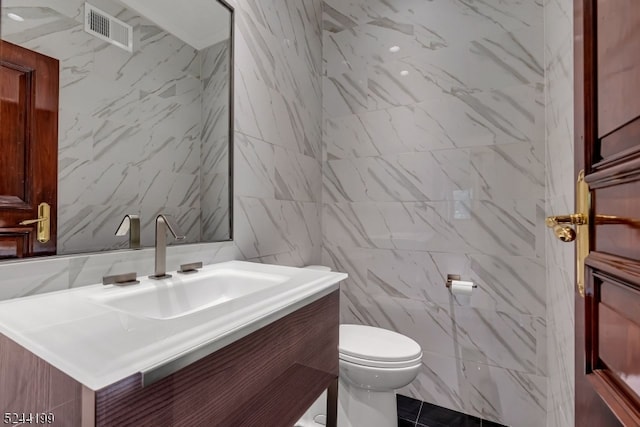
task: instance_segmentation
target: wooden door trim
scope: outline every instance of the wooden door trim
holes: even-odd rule
[[[626,385],[617,380],[605,370],[597,369],[591,374],[587,376],[587,380],[600,396],[607,406],[624,426],[640,426],[640,410],[634,406],[633,392],[628,390]],[[626,390],[626,393],[619,393],[621,389]]]
[[[589,254],[586,260],[586,265],[600,271],[606,272],[610,274],[615,271],[613,275],[618,277],[624,281],[636,283],[640,287],[640,269],[632,263],[629,263],[627,259],[617,256],[609,254],[597,252],[594,252]]]
[[[610,164],[615,164],[621,161],[640,155],[640,144],[629,146],[626,141],[640,141],[640,118],[637,118],[611,132],[607,135],[600,138],[603,143],[601,152],[602,160],[593,165],[596,169],[604,167]]]
[[[597,189],[612,185],[617,185],[640,180],[640,153],[639,151],[638,156],[623,163],[617,164],[609,164],[607,168],[593,172],[585,178],[591,189]]]
[[[19,64],[18,64],[0,59],[0,66],[2,66],[13,69],[17,71],[20,71],[32,76],[32,74],[35,70],[33,68]],[[31,86],[31,80],[30,82],[30,88]]]
[[[574,145],[574,177],[583,169],[586,176],[592,172],[589,166],[594,155],[594,150],[586,148],[585,141],[597,141],[597,109],[592,107],[597,103],[596,81],[597,75],[595,32],[597,22],[596,17],[595,0],[574,0]]]
[[[629,286],[628,281],[621,277],[616,278],[620,264],[612,260],[623,258],[607,255],[607,262],[601,262],[597,270],[589,266],[587,269],[586,296],[584,300],[586,319],[592,321],[585,323],[586,331],[584,353],[586,379],[611,411],[625,426],[640,425],[640,408],[635,404],[637,394],[625,384],[614,376],[600,357],[599,336],[599,306],[602,300],[601,293],[601,285],[605,280],[608,284],[626,288],[633,292],[639,292],[637,288]],[[599,259],[603,254],[596,253],[590,254],[591,259]],[[635,273],[629,276],[634,278],[636,283],[640,283],[640,278]],[[613,267],[616,272],[603,272]],[[576,347],[576,352],[580,351]]]
[[[8,209],[29,210],[33,210],[32,206],[26,203],[17,197],[13,196],[0,196],[0,209]]]
[[[640,145],[627,149],[616,154],[606,158],[592,165],[594,169],[598,170],[617,165],[623,161],[627,161],[629,158],[640,157]]]

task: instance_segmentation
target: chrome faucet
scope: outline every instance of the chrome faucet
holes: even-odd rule
[[[138,215],[130,214],[126,214],[123,219],[115,233],[116,236],[123,236],[129,233],[129,248],[134,249],[141,249],[140,238],[140,219]]]
[[[186,238],[182,233],[172,217],[163,214],[159,214],[156,219],[155,253],[155,274],[148,277],[157,280],[171,277],[171,275],[166,274],[166,259],[167,229],[169,230],[176,240],[182,240]]]

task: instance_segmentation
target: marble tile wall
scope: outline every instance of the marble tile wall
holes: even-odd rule
[[[202,114],[200,174],[200,216],[201,232],[200,241],[206,242],[228,240],[230,236],[229,220],[230,216],[229,179],[229,126],[230,54],[230,40],[225,40],[200,51],[201,61]]]
[[[134,53],[129,53],[84,32],[83,1],[55,2],[44,0],[25,3],[5,0],[2,11],[13,11],[27,19],[22,23],[3,18],[3,38],[60,60],[60,90],[58,176],[58,253],[65,254],[123,248],[128,245],[127,239],[113,235],[123,216],[129,212],[142,217],[141,239],[144,246],[153,245],[156,213],[165,212],[176,217],[189,242],[200,242],[200,202],[201,114],[203,99],[201,93],[201,56],[199,52],[136,13],[110,0],[99,0],[91,3],[134,27]]]
[[[545,153],[544,30],[542,1],[504,0],[499,2],[392,0],[325,0],[323,12],[323,262],[351,275],[342,287],[342,321],[392,328],[417,340],[426,353],[417,380],[400,393],[449,408],[511,426],[539,427],[547,412],[547,338],[545,268]],[[447,273],[458,274],[479,284],[470,300],[452,296],[444,286]]]
[[[321,2],[317,0],[238,0],[231,3],[237,7],[235,49],[235,110],[234,239],[243,257],[278,264],[302,265],[319,262],[322,240],[320,227],[322,116],[322,88],[321,79],[322,61]]]
[[[169,248],[168,269],[176,269],[180,263],[201,260],[207,263],[238,259],[298,266],[319,262],[322,242],[320,225],[322,120],[322,38],[321,23],[322,5],[319,0],[231,0],[230,4],[235,8],[235,89],[234,178],[234,242],[188,245]],[[141,251],[118,251],[110,253],[59,257],[23,262],[0,264],[0,300],[21,296],[96,283],[105,275],[135,270],[141,275],[149,274],[153,268],[153,250],[145,249]],[[75,9],[67,2],[56,2],[71,13]],[[30,6],[35,0],[20,0],[20,5]],[[76,63],[81,66],[85,60],[79,56]],[[126,106],[112,106],[119,111]]]
[[[546,134],[546,187],[545,202],[547,215],[560,214],[573,211],[574,201],[574,174],[573,75],[573,2],[569,0],[546,0],[544,5],[545,15]],[[556,240],[552,233],[546,233],[546,261],[548,340],[548,400],[547,427],[573,426],[575,422],[574,402],[575,398],[574,381],[574,276],[574,246]]]
[[[197,258],[207,262],[241,259],[300,266],[321,261],[352,275],[343,290],[343,320],[384,326],[417,338],[426,350],[423,368],[416,382],[402,393],[509,425],[537,425],[544,416],[549,396],[548,425],[572,425],[572,373],[570,347],[573,317],[568,285],[572,276],[569,251],[543,236],[542,219],[546,213],[571,206],[573,178],[550,152],[570,153],[570,97],[570,1],[545,0],[545,47],[542,43],[543,8],[540,1],[506,0],[494,8],[490,3],[461,0],[401,1],[327,0],[323,5],[317,0],[232,0],[236,9],[235,88],[235,242],[169,248],[169,269]],[[152,269],[153,251],[147,250],[52,258],[0,265],[0,300],[94,283],[104,275],[134,269],[145,275]],[[442,285],[446,273],[459,273],[480,285],[470,302],[451,297]],[[88,60],[85,55],[73,55],[68,83],[81,79]],[[83,125],[69,138],[71,145],[98,126],[86,117],[71,118]],[[125,180],[143,181],[132,169],[114,171]],[[117,131],[106,127],[101,129],[107,148]],[[545,97],[547,105],[546,158],[543,128]],[[73,4],[57,2],[73,17]],[[126,115],[126,105],[114,105],[111,109]],[[545,288],[545,279],[564,286]],[[105,56],[100,65],[113,73]],[[94,109],[106,106],[96,98]]]

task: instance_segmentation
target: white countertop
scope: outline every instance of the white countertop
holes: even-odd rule
[[[0,302],[0,332],[82,384],[93,390],[98,390],[139,372],[148,372],[205,347],[210,351],[215,351],[296,310],[338,289],[338,283],[346,278],[347,274],[237,261],[207,265],[196,274],[186,276],[174,274],[172,278],[159,281],[138,278],[143,283],[122,287],[95,285]],[[170,286],[212,273],[222,269],[228,269],[286,276],[286,280],[267,289],[245,295],[183,316],[166,319],[156,319],[115,309],[99,302],[101,298],[128,292],[139,292],[148,288]],[[215,277],[211,282],[215,287]]]

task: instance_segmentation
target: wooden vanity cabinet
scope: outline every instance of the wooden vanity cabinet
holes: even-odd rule
[[[83,386],[5,337],[0,336],[0,408],[7,412],[54,412],[56,420],[55,426],[160,426],[281,427],[292,426],[325,389],[337,390],[338,371],[339,292],[335,291],[166,377],[146,387],[142,387],[141,374],[136,374],[95,392]],[[335,393],[331,393],[330,406],[335,410]]]

